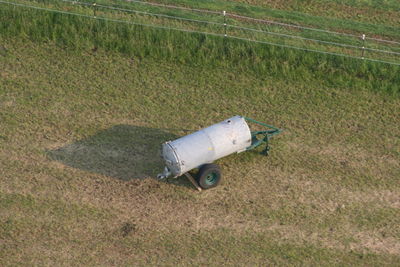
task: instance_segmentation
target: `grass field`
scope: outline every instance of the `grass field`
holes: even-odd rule
[[[276,1],[248,0],[234,0],[237,2],[241,2],[270,8],[294,11],[322,17],[349,19],[357,21],[368,22],[376,24],[386,24],[396,26],[399,24],[400,12],[400,5],[398,1],[394,0],[332,0],[303,1],[295,0],[284,1],[280,0]]]
[[[236,0],[232,1],[214,0],[199,1],[187,0],[161,0],[157,2],[168,4],[176,4],[191,7],[215,10],[225,10],[228,12],[236,13],[262,19],[270,19],[319,28],[348,32],[371,33],[388,37],[394,36],[398,39],[398,28],[400,16],[400,3],[395,0],[379,1],[381,0],[356,0],[352,1],[336,0],[326,0],[308,1],[290,0],[286,1],[276,0],[271,1],[251,0]],[[123,0],[113,0],[114,3],[123,3]]]
[[[301,54],[257,47],[253,51],[259,67],[251,68],[251,59],[241,64],[248,54],[238,55],[245,46],[232,42],[230,56],[217,56],[222,42],[210,38],[204,50],[193,48],[198,36],[180,34],[162,36],[170,42],[157,41],[157,32],[142,31],[131,47],[122,45],[133,32],[107,26],[110,32],[68,40],[94,26],[90,23],[72,31],[66,19],[59,18],[71,35],[56,34],[58,28],[49,26],[38,35],[29,14],[22,19],[19,15],[7,17],[13,24],[0,23],[0,212],[0,265],[134,265],[138,266],[235,265],[244,266],[267,265],[325,265],[396,266],[400,260],[400,130],[399,71],[396,67]],[[236,114],[248,116],[284,129],[283,133],[272,140],[272,149],[268,158],[252,151],[218,160],[223,170],[224,182],[219,187],[199,193],[183,177],[160,182],[153,178],[163,168],[158,152],[161,143],[217,122]],[[0,6],[3,19],[9,10]],[[172,47],[166,55],[163,44]],[[107,41],[117,37],[121,38],[115,43]],[[192,49],[183,55],[185,45]],[[106,34],[118,30],[116,35]]]

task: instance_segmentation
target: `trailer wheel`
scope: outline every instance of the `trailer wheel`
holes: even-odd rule
[[[205,189],[209,189],[215,187],[219,184],[222,179],[220,167],[218,165],[214,164],[204,164],[200,169],[197,175],[197,181],[201,188]]]

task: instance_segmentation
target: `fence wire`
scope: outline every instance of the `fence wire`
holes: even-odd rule
[[[357,46],[346,44],[304,37],[296,35],[286,34],[273,32],[262,30],[246,27],[238,26],[225,23],[221,23],[209,21],[192,19],[185,18],[181,17],[162,14],[141,11],[130,9],[111,6],[104,5],[96,3],[95,7],[99,7],[107,9],[120,11],[139,14],[147,15],[151,16],[168,18],[177,20],[215,25],[224,26],[232,28],[250,31],[289,38],[310,41],[317,42],[317,43],[333,45],[337,46],[350,48],[381,53],[391,54],[396,55],[400,55],[400,52],[397,52],[379,49],[370,48],[363,46]],[[91,6],[94,4],[80,1],[62,0],[60,1],[74,4],[78,4],[86,6]],[[144,4],[148,4],[150,2],[132,1],[128,1],[132,2]],[[160,6],[164,7],[164,4],[155,4],[156,6]],[[349,36],[356,37],[360,37],[358,36],[346,34]],[[237,15],[231,15],[237,17],[242,17]],[[186,10],[192,10],[187,8],[183,8]],[[219,12],[216,14],[221,15]],[[152,5],[155,3],[150,3]]]
[[[294,28],[313,31],[321,32],[338,35],[360,38],[362,36],[358,35],[352,34],[322,29],[312,27],[308,27],[289,23],[285,23],[272,20],[261,19],[255,18],[250,17],[227,12],[226,14],[227,16],[237,18],[254,21],[262,23],[279,25],[281,26]],[[214,11],[203,9],[198,9],[179,6],[169,5],[157,3],[148,2],[136,0],[125,0],[125,2],[129,2],[136,3],[144,5],[148,5],[162,7],[166,8],[183,10],[197,12],[212,14],[220,15],[224,12],[218,11]],[[382,42],[394,44],[400,44],[400,42],[389,40],[379,38],[375,38],[366,36],[365,39],[369,40],[373,40],[378,42]]]
[[[212,36],[227,38],[244,41],[275,46],[279,47],[299,50],[303,51],[344,57],[348,58],[364,60],[400,66],[400,63],[393,62],[370,58],[360,57],[338,53],[305,48],[290,45],[280,44],[272,42],[256,40],[223,34],[198,31],[194,30],[170,27],[152,24],[139,23],[135,22],[117,19],[113,19],[105,17],[94,16],[65,11],[42,7],[0,0],[0,4],[6,4],[21,7],[68,15],[75,16],[118,23],[122,23],[147,27],[191,33],[194,33]],[[181,19],[194,22],[209,23],[217,25],[246,29],[244,30],[252,30],[259,31],[270,34],[277,34],[279,33],[274,33],[255,29],[242,27],[220,23],[205,21],[188,19],[179,17],[170,16],[168,15],[168,18]],[[343,44],[312,39],[291,35],[279,34],[286,37],[303,39],[313,41],[317,41],[331,44],[347,46]],[[122,11],[136,12],[148,15],[167,16],[162,14],[157,14],[127,9],[126,10],[108,6],[101,6]],[[93,6],[93,3],[88,3],[75,1],[61,0],[64,2],[77,3],[89,6],[89,5]],[[369,50],[394,54],[400,54],[396,52],[369,48]],[[349,47],[368,50],[364,47],[350,46]],[[140,2],[142,1],[128,0],[132,2]],[[100,6],[96,4],[95,6]]]

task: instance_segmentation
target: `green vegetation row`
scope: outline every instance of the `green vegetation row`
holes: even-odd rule
[[[367,23],[362,23],[349,20],[337,19],[332,19],[325,17],[317,17],[291,11],[287,11],[268,9],[256,6],[242,5],[244,4],[221,1],[183,1],[177,0],[169,1],[165,1],[168,5],[179,7],[177,8],[167,8],[162,6],[158,6],[137,2],[128,2],[121,0],[97,0],[96,4],[122,8],[162,14],[173,16],[224,23],[225,21],[222,15],[223,10],[226,10],[228,14],[236,14],[253,18],[265,19],[277,22],[284,22],[307,27],[302,29],[282,26],[283,25],[256,23],[251,20],[239,20],[229,19],[229,15],[228,16],[227,24],[251,27],[274,32],[285,33],[310,38],[376,48],[380,49],[380,46],[388,46],[381,49],[400,49],[398,45],[393,46],[388,43],[377,42],[368,38],[388,39],[396,41],[400,39],[400,33],[397,28],[392,26]],[[60,8],[67,3],[54,0],[42,0],[38,2],[48,5],[54,5]],[[307,29],[308,28],[332,31],[343,33],[350,33],[359,37],[351,37]],[[202,12],[196,12],[190,11],[190,8],[196,8],[200,10],[210,10],[218,14],[209,14]],[[365,44],[360,40],[363,33],[366,34],[368,40]],[[88,2],[82,1],[77,6],[81,5],[85,6]],[[183,6],[189,8],[189,10],[183,10],[178,8]],[[104,8],[98,6],[97,10],[100,11]],[[70,9],[72,4],[68,4]]]
[[[246,71],[250,71],[262,76],[280,76],[285,79],[294,80],[318,80],[322,83],[332,87],[344,87],[363,88],[395,94],[400,92],[399,86],[400,82],[399,67],[390,65],[301,51],[254,43],[194,33],[186,33],[177,31],[111,22],[24,8],[1,5],[0,13],[2,18],[0,25],[0,32],[2,36],[10,38],[16,37],[28,39],[37,42],[54,42],[63,47],[70,49],[87,49],[100,48],[142,58],[146,57],[196,65],[206,65],[224,67],[238,67]]]
[[[306,48],[341,53],[352,52],[351,55],[356,56],[360,56],[360,49],[351,49],[330,44],[323,44],[316,42],[307,42],[304,38],[332,42],[360,47],[372,48],[380,50],[392,50],[400,52],[400,47],[395,44],[368,39],[372,34],[372,32],[366,32],[367,42],[362,41],[358,33],[349,35],[335,34],[329,31],[313,28],[304,27],[300,28],[295,28],[279,24],[259,23],[251,19],[240,19],[230,16],[237,13],[228,12],[226,17],[222,16],[222,11],[212,11],[218,14],[213,13],[195,12],[190,9],[169,8],[159,4],[154,5],[135,2],[123,2],[104,0],[100,0],[96,1],[96,7],[89,2],[75,2],[67,0],[67,2],[55,0],[43,0],[36,3],[35,1],[35,6],[77,13],[92,16],[95,14],[102,17],[121,19],[138,23],[148,23],[171,27],[177,27],[205,32],[213,32],[221,34],[227,33],[230,36],[235,36],[247,38],[255,40],[275,42],[275,43],[298,46]],[[376,55],[368,50],[368,57],[377,59],[384,60],[385,53],[380,53]],[[387,56],[387,60],[392,61],[400,61],[392,54]],[[31,5],[32,1],[18,0],[18,3]],[[227,29],[223,27],[224,22],[228,24]],[[253,30],[266,31],[262,33]],[[287,35],[295,37],[289,39]]]
[[[141,4],[137,4],[129,7],[125,6],[115,5],[106,1],[99,1],[95,7],[91,3],[85,2],[76,3],[68,0],[68,2],[53,0],[50,1],[46,0],[34,5],[38,8],[49,8],[56,11],[61,11],[88,16],[96,16],[103,19],[114,19],[141,24],[148,24],[170,28],[185,29],[200,32],[205,32],[222,36],[226,34],[230,37],[252,40],[259,42],[265,42],[272,44],[295,47],[308,50],[314,50],[323,52],[347,55],[351,57],[365,57],[368,59],[391,62],[400,62],[400,46],[397,53],[385,53],[395,48],[396,46],[390,48],[380,42],[372,42],[370,39],[364,42],[356,36],[346,36],[334,34],[327,32],[313,31],[306,29],[301,30],[274,24],[268,25],[256,23],[251,20],[239,20],[231,17],[225,18],[219,14],[208,14],[190,11],[189,10],[171,9],[160,6],[156,6]],[[31,2],[19,0],[18,3],[25,4],[32,4]],[[228,27],[223,27],[224,23],[227,23]],[[366,47],[365,51],[361,51],[364,46]]]

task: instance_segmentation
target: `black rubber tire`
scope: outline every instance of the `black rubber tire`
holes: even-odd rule
[[[205,164],[200,168],[196,178],[199,185],[202,189],[209,189],[215,187],[221,182],[222,178],[221,171],[219,166],[215,164]]]

